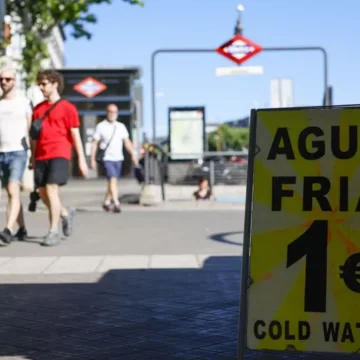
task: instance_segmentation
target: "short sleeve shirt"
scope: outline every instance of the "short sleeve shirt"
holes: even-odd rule
[[[73,104],[66,100],[61,100],[50,112],[45,118],[42,124],[42,129],[38,140],[36,150],[36,160],[48,160],[56,158],[64,158],[70,161],[73,140],[72,138],[71,129],[80,127],[80,123],[78,113],[76,108]],[[53,104],[45,101],[35,107],[33,115],[33,120],[40,119]]]
[[[11,152],[24,150],[28,148],[28,136],[29,118],[31,117],[32,111],[30,100],[24,97],[16,97],[12,99],[0,99],[0,152]]]
[[[123,148],[123,140],[129,138],[129,134],[127,129],[124,124],[116,121],[112,123],[105,119],[98,124],[97,124],[94,135],[93,134],[93,139],[100,142],[99,145],[101,149],[105,149],[107,146],[104,157],[104,161],[124,161]]]

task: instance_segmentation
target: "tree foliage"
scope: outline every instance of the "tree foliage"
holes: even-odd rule
[[[40,69],[42,60],[48,58],[47,46],[45,42],[50,35],[55,26],[60,26],[63,28],[70,28],[72,37],[77,38],[84,38],[91,39],[91,34],[86,26],[98,22],[95,14],[90,11],[93,5],[105,4],[111,4],[114,0],[7,0],[7,13],[12,17],[12,21],[23,24],[20,29],[16,30],[19,34],[24,36],[26,44],[22,52],[23,57],[22,62],[23,67],[27,75],[26,82],[28,86],[34,81],[37,73]],[[132,5],[144,5],[141,0],[121,0]]]
[[[217,151],[220,145],[221,150],[227,150],[229,149],[237,151],[242,151],[243,149],[248,147],[249,141],[249,128],[233,128],[227,125],[221,125],[218,130],[211,133],[208,136],[209,151]]]

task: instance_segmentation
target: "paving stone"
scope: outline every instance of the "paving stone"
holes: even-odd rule
[[[2,345],[4,346],[0,346],[0,354],[1,356],[6,355],[13,354],[17,352],[18,351],[18,347],[17,346],[7,345]]]
[[[150,268],[155,269],[164,269],[171,268],[169,269],[180,268],[199,268],[199,264],[195,255],[153,255],[150,259]]]
[[[56,257],[48,257],[44,256],[42,257],[16,257],[12,258],[8,261],[0,263],[0,275],[9,274],[13,275],[20,274],[40,274],[56,260]]]
[[[106,272],[110,270],[119,269],[148,269],[150,261],[150,256],[140,256],[142,255],[137,256],[135,255],[131,256],[105,256],[102,262],[96,270],[98,272]]]
[[[81,257],[77,256],[75,257],[69,256],[64,257],[60,257],[57,259],[48,267],[42,272],[45,274],[68,274],[85,273],[94,272],[100,265],[104,258],[100,256],[85,256]]]

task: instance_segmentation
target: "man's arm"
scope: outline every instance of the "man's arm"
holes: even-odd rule
[[[95,139],[94,139],[92,143],[91,152],[91,166],[94,170],[96,167],[96,154],[99,144],[100,141]]]
[[[71,132],[75,149],[76,152],[78,156],[78,162],[80,170],[84,177],[87,173],[87,167],[85,155],[83,146],[79,130],[79,128],[75,127],[77,128],[71,128]]]
[[[36,146],[37,142],[29,137],[30,153],[30,162],[29,167],[32,168],[34,167],[35,160]],[[32,114],[29,114],[27,117],[28,134],[29,134],[32,122]]]
[[[31,127],[32,121],[32,114],[29,114],[27,117],[28,132],[29,132]]]
[[[33,112],[34,108],[32,103],[30,100],[27,105],[26,115],[27,121],[27,130],[28,136],[27,141],[29,142],[30,150],[30,154],[29,169],[34,169],[35,165],[35,158],[37,142],[33,140],[29,136],[33,118]]]
[[[134,148],[132,143],[130,139],[128,138],[126,138],[122,141],[124,141],[124,145],[126,149],[129,153],[134,164],[137,165],[138,165],[138,160],[135,154]]]
[[[32,139],[30,139],[30,148],[31,154],[29,167],[30,169],[34,169],[35,165],[35,157],[36,153],[37,141]]]

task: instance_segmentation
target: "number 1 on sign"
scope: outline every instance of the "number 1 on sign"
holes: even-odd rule
[[[315,220],[307,230],[293,242],[288,245],[287,254],[287,268],[292,266],[304,257],[306,257],[305,276],[304,311],[307,312],[326,312],[327,282],[327,256],[328,234],[328,220]]]

